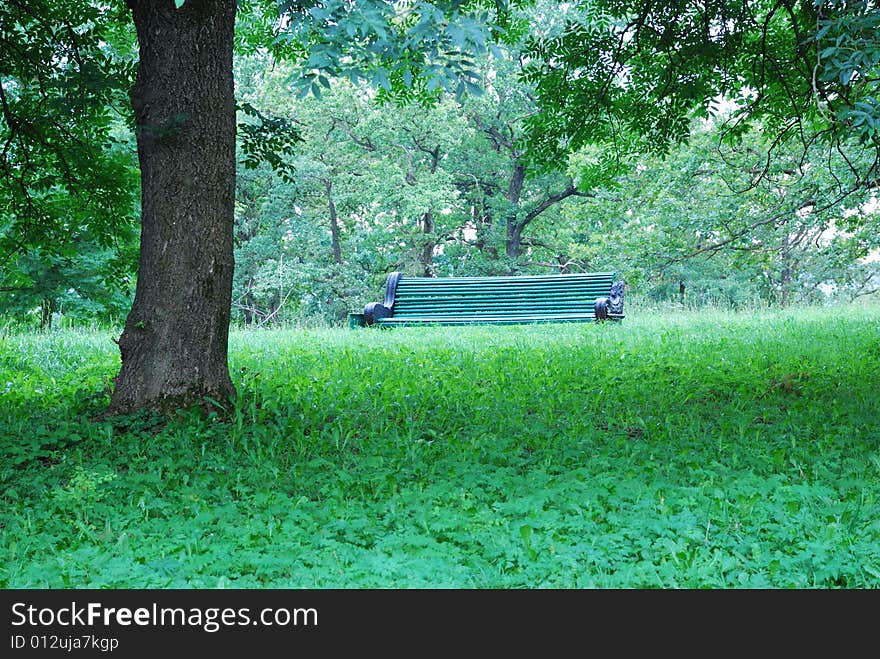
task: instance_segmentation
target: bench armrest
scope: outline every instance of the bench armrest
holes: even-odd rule
[[[625,282],[619,281],[613,284],[610,290],[609,296],[597,298],[594,303],[595,315],[597,321],[609,319],[615,320],[624,318],[623,309],[623,297]]]
[[[393,310],[378,302],[374,302],[366,305],[364,309],[364,320],[366,325],[369,326],[373,325],[378,319],[391,317],[393,314]]]
[[[402,272],[394,272],[390,273],[386,281],[385,299],[383,303],[376,302],[367,304],[364,309],[364,319],[367,326],[373,325],[378,319],[392,317],[395,300],[397,285],[402,276]]]

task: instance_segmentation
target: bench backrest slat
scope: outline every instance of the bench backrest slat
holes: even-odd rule
[[[563,275],[547,275],[504,277],[400,278],[397,284],[393,307],[395,318],[418,317],[442,317],[452,315],[492,316],[496,317],[529,315],[544,316],[551,314],[589,314],[593,312],[596,298],[608,295],[614,276],[611,272]]]

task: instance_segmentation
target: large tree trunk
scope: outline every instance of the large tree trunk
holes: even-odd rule
[[[139,269],[135,299],[119,343],[122,362],[111,399],[111,413],[124,413],[142,409],[165,411],[185,406],[209,397],[223,402],[236,394],[229,375],[227,356],[233,269],[233,212],[235,177],[235,117],[232,52],[236,0],[188,0],[177,10],[174,0],[127,0],[137,30],[140,57],[137,80],[131,95],[136,120],[138,151],[142,182],[142,222]]]

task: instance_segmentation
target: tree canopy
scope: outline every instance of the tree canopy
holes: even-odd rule
[[[539,156],[552,160],[586,144],[605,143],[624,154],[644,148],[661,152],[688,138],[692,116],[717,116],[728,103],[734,108],[723,129],[723,136],[730,144],[754,127],[768,135],[767,162],[771,162],[774,150],[795,141],[805,154],[815,147],[838,152],[855,175],[855,186],[877,186],[880,143],[880,13],[874,1],[712,0],[707,2],[630,0],[599,2],[583,0],[573,3],[557,26],[529,38],[527,78],[535,84],[542,111],[531,119],[532,147]]]

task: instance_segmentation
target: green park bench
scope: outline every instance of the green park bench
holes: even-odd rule
[[[500,324],[514,324],[619,320],[623,318],[623,281],[614,282],[615,272],[477,277],[408,277],[394,271],[387,278],[384,301],[367,304],[362,314],[350,314],[350,327],[369,326]]]

